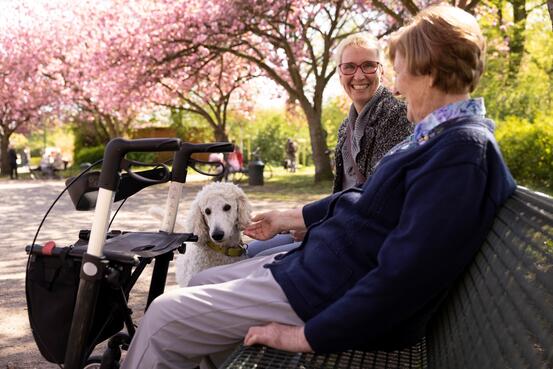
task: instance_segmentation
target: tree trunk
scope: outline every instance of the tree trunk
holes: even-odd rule
[[[551,18],[551,27],[553,30],[553,0],[547,0],[547,10],[549,10],[549,18]]]
[[[1,135],[0,145],[1,167],[1,174],[4,175],[8,175],[10,172],[10,168],[8,156],[9,136],[10,135],[3,134],[5,135]]]
[[[224,129],[220,126],[216,126],[218,127],[214,128],[214,137],[216,142],[230,142],[227,134]]]
[[[508,70],[509,80],[512,82],[516,81],[524,52],[525,44],[525,39],[524,35],[526,24],[527,12],[525,8],[526,0],[509,0],[513,7],[513,20],[514,24],[509,42],[509,47],[510,51],[509,58],[509,72]]]
[[[331,168],[329,156],[327,153],[327,149],[328,149],[322,123],[321,111],[316,111],[312,109],[307,109],[303,108],[308,122],[313,159],[315,167],[315,182],[326,180],[332,180],[334,177]]]

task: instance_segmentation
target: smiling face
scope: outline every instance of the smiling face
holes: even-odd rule
[[[372,74],[366,74],[362,72],[361,68],[357,68],[356,72],[352,75],[344,75],[339,71],[340,81],[346,93],[352,101],[358,113],[362,110],[365,105],[371,98],[379,87],[382,74],[382,67],[379,65],[376,72]],[[378,55],[376,50],[354,45],[350,45],[344,49],[341,58],[340,63],[352,63],[359,65],[367,61],[379,61]]]

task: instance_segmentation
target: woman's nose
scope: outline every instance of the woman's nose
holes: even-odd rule
[[[361,79],[365,78],[365,74],[362,72],[361,67],[357,67],[357,68],[353,76],[354,79]]]

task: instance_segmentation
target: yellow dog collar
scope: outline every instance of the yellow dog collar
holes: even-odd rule
[[[217,244],[210,240],[208,240],[207,245],[209,247],[216,252],[232,257],[237,257],[241,256],[246,252],[242,242],[241,240],[238,246],[222,246]]]

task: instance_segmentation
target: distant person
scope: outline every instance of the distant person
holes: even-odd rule
[[[40,171],[42,172],[44,176],[49,178],[53,177],[53,159],[50,153],[45,152],[42,156],[39,166]]]
[[[8,148],[8,158],[10,170],[10,178],[13,179],[18,179],[18,174],[17,169],[18,165],[17,160],[17,154],[15,149],[13,145],[9,145]]]
[[[338,192],[364,183],[374,171],[377,164],[388,151],[412,133],[413,125],[407,120],[405,103],[395,98],[392,92],[381,84],[383,74],[382,53],[376,40],[368,33],[358,33],[350,36],[341,41],[336,50],[335,59],[341,84],[351,101],[349,113],[340,126],[334,155],[335,177],[332,192]],[[249,257],[290,250],[298,246],[302,238],[302,233],[292,232],[277,235],[268,241],[253,241],[248,245],[247,254]]]
[[[224,158],[224,154],[222,153],[210,153],[208,157],[208,162],[213,163],[217,163],[219,164],[215,165],[214,164],[215,168],[213,179],[214,181],[219,182],[223,180],[225,176],[225,171],[226,162]]]
[[[290,138],[288,138],[285,146],[285,150],[287,159],[287,169],[291,172],[295,172],[297,167],[296,158],[298,147],[297,143],[295,142]]]
[[[29,156],[30,151],[29,148],[24,148],[21,153],[20,158],[21,163],[21,167],[28,167],[29,165]]]
[[[62,156],[61,152],[56,152],[54,155],[54,159],[52,165],[54,170],[57,171],[61,171],[65,169],[65,163]]]
[[[234,148],[233,152],[228,153],[226,160],[225,175],[225,181],[228,181],[228,177],[230,174],[237,173],[244,171],[243,160],[243,155],[241,151],[239,146],[234,143],[233,140]]]

